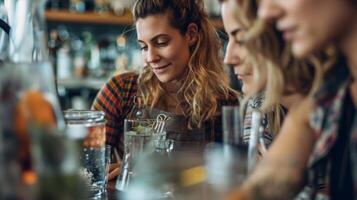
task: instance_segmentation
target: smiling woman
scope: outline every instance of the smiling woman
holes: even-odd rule
[[[130,73],[114,76],[100,91],[93,105],[93,109],[105,111],[107,123],[106,129],[107,137],[107,143],[117,148],[123,154],[123,123],[125,118],[154,118],[161,113],[170,116],[170,121],[166,126],[167,137],[176,141],[188,141],[202,147],[206,142],[221,140],[222,134],[220,113],[222,105],[238,105],[238,95],[229,87],[228,78],[224,72],[221,60],[221,48],[218,36],[214,28],[210,23],[204,9],[202,0],[137,0],[133,10],[138,40],[145,65],[140,74]]]

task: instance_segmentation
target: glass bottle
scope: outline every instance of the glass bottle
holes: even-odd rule
[[[0,0],[0,22],[1,20],[0,27],[0,62],[3,62],[7,60],[8,58],[9,39],[9,35],[10,27],[8,24],[8,20],[7,13],[4,2],[3,0]]]
[[[5,157],[5,163],[6,183],[13,188],[4,194],[4,199],[31,199],[32,195],[26,192],[33,190],[25,188],[38,188],[34,198],[45,199],[58,199],[68,197],[75,199],[80,199],[84,196],[80,180],[77,176],[76,158],[70,155],[75,155],[75,149],[73,143],[66,138],[64,118],[58,101],[52,64],[49,60],[48,51],[46,47],[46,34],[44,13],[45,7],[45,0],[13,0],[4,2],[11,28],[10,37],[9,59],[0,70],[2,75],[0,87],[1,122],[2,122]],[[61,186],[61,193],[57,190]],[[69,183],[63,186],[62,182]]]

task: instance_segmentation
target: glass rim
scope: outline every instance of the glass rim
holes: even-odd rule
[[[89,123],[94,122],[96,123],[105,122],[105,114],[103,111],[91,110],[65,110],[64,112],[63,110],[64,117],[67,123],[74,122],[85,122]]]
[[[125,118],[124,121],[127,122],[149,122],[156,121],[156,119],[152,118],[143,118],[133,119],[129,119]]]

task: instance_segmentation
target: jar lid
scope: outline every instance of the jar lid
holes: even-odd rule
[[[64,111],[64,117],[67,123],[68,124],[72,125],[73,124],[81,124],[90,125],[97,124],[101,124],[105,122],[105,114],[103,111],[87,110],[66,110],[68,111]]]

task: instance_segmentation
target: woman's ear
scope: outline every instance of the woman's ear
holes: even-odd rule
[[[187,38],[190,46],[194,45],[197,42],[198,38],[198,26],[194,23],[190,23],[187,28],[186,35]]]

